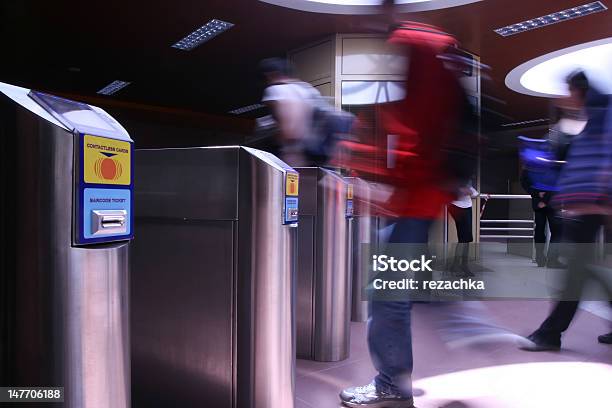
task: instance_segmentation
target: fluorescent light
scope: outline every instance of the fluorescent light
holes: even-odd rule
[[[501,126],[504,127],[516,126],[521,125],[525,125],[543,122],[547,122],[550,120],[546,118],[543,118],[541,119],[528,120],[524,121],[511,123],[502,124]]]
[[[121,81],[119,80],[115,80],[103,88],[96,92],[99,94],[106,95],[110,95],[115,93],[127,86],[132,82]]]
[[[213,19],[208,22],[199,28],[180,40],[171,46],[174,48],[186,51],[192,50],[207,41],[213,38],[234,26],[234,24],[217,19]]]
[[[600,1],[578,6],[543,16],[517,23],[493,30],[498,34],[504,37],[506,37],[523,32],[569,20],[607,10],[607,7]]]
[[[229,113],[233,114],[238,115],[263,108],[265,105],[258,103],[259,104],[254,104],[235,109],[228,112]]]

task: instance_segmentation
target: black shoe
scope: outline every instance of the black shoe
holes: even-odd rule
[[[609,332],[611,333],[601,335],[598,337],[598,341],[599,343],[608,344],[612,344],[612,332]]]
[[[531,335],[518,341],[518,345],[521,350],[528,351],[536,352],[545,351],[556,351],[560,350],[561,346],[560,340],[556,341],[552,341],[548,339],[545,339],[535,334]]]
[[[536,262],[538,267],[542,267],[546,266],[546,258],[542,256],[538,256],[537,258],[536,256]]]
[[[344,405],[349,407],[386,408],[414,408],[413,398],[400,396],[395,394],[378,391],[374,383],[369,384],[364,386],[347,388],[341,392],[340,397],[341,400]]]

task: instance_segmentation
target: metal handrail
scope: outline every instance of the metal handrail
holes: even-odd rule
[[[532,228],[512,227],[481,227],[480,230],[483,231],[483,230],[488,231],[533,231],[533,226]]]
[[[486,194],[482,193],[481,192],[480,197],[486,199],[529,199],[533,198],[530,195],[524,194],[523,195],[519,194]]]
[[[534,220],[495,220],[485,219],[481,219],[480,222],[497,223],[534,223]]]
[[[533,239],[533,235],[485,235],[481,235],[481,240],[482,238],[495,239]]]
[[[486,235],[480,234],[480,239],[533,239],[534,229],[534,220],[502,220],[496,219],[490,220],[484,219],[480,219],[480,231],[531,231],[531,235],[502,235],[496,234]],[[532,197],[526,194],[482,194],[481,192],[480,197],[487,201],[490,199],[531,199]],[[530,227],[483,227],[482,225],[487,223],[492,224],[498,223],[509,224],[530,224]]]

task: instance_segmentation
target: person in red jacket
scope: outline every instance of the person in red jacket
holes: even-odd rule
[[[459,135],[467,99],[458,79],[458,74],[443,57],[451,52],[457,45],[454,37],[433,26],[416,23],[403,23],[396,27],[392,33],[389,42],[400,47],[408,58],[406,81],[406,96],[403,100],[389,104],[381,108],[381,118],[386,134],[398,135],[398,144],[394,150],[396,156],[395,167],[385,170],[384,178],[393,188],[393,192],[385,206],[388,213],[394,215],[389,243],[417,244],[409,247],[424,249],[428,241],[428,232],[432,223],[441,213],[444,206],[455,198],[455,189],[466,182],[454,179],[457,174],[448,168],[458,162],[449,158],[449,148],[455,152],[461,149]],[[364,386],[347,388],[340,395],[343,404],[350,407],[384,407],[413,408],[411,377],[413,363],[411,329],[411,303],[408,299],[396,301],[374,299],[370,305],[370,319],[368,325],[368,343],[371,357],[378,374],[372,383]]]

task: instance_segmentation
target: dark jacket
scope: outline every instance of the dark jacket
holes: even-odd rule
[[[531,195],[532,199],[532,207],[534,211],[542,211],[546,209],[546,207],[542,208],[539,207],[539,203],[543,202],[547,207],[552,197],[552,193],[540,190],[534,189],[527,170],[522,170],[520,178],[520,182],[522,187],[527,193]],[[540,192],[544,192],[544,196],[540,197]]]
[[[610,182],[612,166],[612,140],[610,95],[603,94],[592,88],[587,94],[586,107],[588,121],[583,132],[573,138],[567,153],[567,162],[563,167],[559,176],[558,191],[553,200],[554,206],[589,204],[599,204],[610,205]]]

